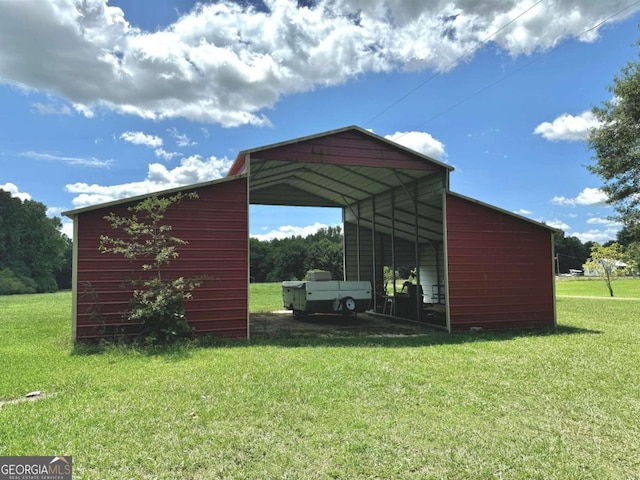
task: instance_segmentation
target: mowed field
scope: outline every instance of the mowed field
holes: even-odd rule
[[[210,340],[163,348],[136,348],[128,346],[74,347],[70,340],[71,293],[0,297],[0,455],[73,455],[74,478],[95,479],[327,478],[566,479],[640,479],[640,295],[631,283],[624,296],[637,299],[611,301],[582,291],[583,286],[564,281],[557,284],[559,326],[555,331],[465,334],[430,333],[408,336],[345,336],[254,338],[251,342]],[[252,311],[280,310],[279,285],[252,285]],[[36,390],[43,392],[38,401],[22,401],[23,394]]]
[[[609,292],[604,280],[600,278],[578,277],[573,278],[563,277],[556,280],[556,294],[560,296],[578,296],[601,297],[610,297]],[[612,281],[612,287],[614,291],[614,297],[627,298],[640,298],[640,278],[617,278]]]

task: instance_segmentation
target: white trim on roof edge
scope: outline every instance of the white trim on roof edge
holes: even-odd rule
[[[219,179],[193,184],[191,184],[164,190],[150,192],[136,196],[124,198],[112,201],[62,212],[61,214],[71,218],[81,213],[85,212],[119,205],[125,203],[134,202],[145,199],[153,195],[167,195],[193,189],[200,188],[223,183],[245,177],[248,175],[244,173],[228,177],[223,177]]]

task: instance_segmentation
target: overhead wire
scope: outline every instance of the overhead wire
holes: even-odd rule
[[[436,72],[398,99],[366,122],[365,121],[365,126],[372,122],[420,89],[428,83],[439,76],[458,63],[469,54],[474,52],[483,46],[492,38],[511,25],[542,2],[544,0],[538,0],[537,2],[522,12],[500,28],[477,44],[467,50],[443,67],[440,71]]]
[[[536,63],[542,58],[538,57],[514,70],[495,81],[490,83],[457,102],[442,110],[414,127],[413,130],[420,128],[426,124],[463,104],[478,95]],[[461,60],[465,56],[481,47],[485,43],[505,28],[513,23],[543,1],[540,0],[519,15],[510,22],[488,37],[481,43],[470,49],[448,65],[447,68]],[[577,35],[577,39],[600,27],[612,19],[639,4],[640,0],[636,0],[625,7],[619,10]],[[399,99],[386,108],[366,123],[368,124],[378,118],[432,80],[443,73],[437,72]],[[563,46],[559,46],[555,51],[559,50]],[[404,135],[399,135],[395,140],[399,138]]]

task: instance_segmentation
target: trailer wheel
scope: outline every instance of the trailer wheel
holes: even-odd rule
[[[304,320],[306,317],[306,313],[303,311],[297,310],[293,310],[293,318],[297,320]]]
[[[342,301],[343,312],[348,313],[354,313],[356,310],[356,304],[355,300],[351,297],[345,297]]]

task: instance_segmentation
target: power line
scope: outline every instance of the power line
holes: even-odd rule
[[[489,84],[443,110],[430,117],[426,120],[413,128],[413,130],[418,129],[433,120],[454,109],[460,105],[498,84],[527,68],[539,61],[542,58],[540,57],[534,59],[530,62],[520,67],[499,79]],[[598,28],[606,23],[615,17],[637,5],[640,4],[640,0],[634,2],[623,8],[591,27],[579,34],[576,38],[580,38],[593,30]],[[562,48],[564,46],[560,46],[551,53],[552,54]],[[396,140],[401,137],[396,137]]]
[[[415,126],[412,130],[418,129],[426,124],[452,110],[471,99],[534,64],[540,60],[540,56],[497,80],[487,85],[459,101],[430,117],[420,124]],[[447,68],[453,65],[470,53],[478,49],[489,40],[513,23],[542,2],[542,0],[540,0],[520,14],[500,29],[486,38],[479,44],[468,50],[445,67]],[[420,84],[372,118],[364,125],[367,125],[378,118],[432,80],[442,74],[442,72],[436,72]],[[639,4],[640,0],[635,1],[577,35],[577,39],[600,27],[612,19]],[[562,48],[561,46],[553,50],[556,51]]]
[[[445,72],[452,66],[456,64],[466,56],[471,53],[477,50],[488,42],[492,38],[511,25],[542,2],[542,0],[540,0],[522,12],[495,32],[488,36],[479,43],[468,49],[445,66],[441,71],[433,73],[432,75],[405,94],[366,122],[365,121],[365,126],[369,124],[397,105],[435,78],[441,75]]]

